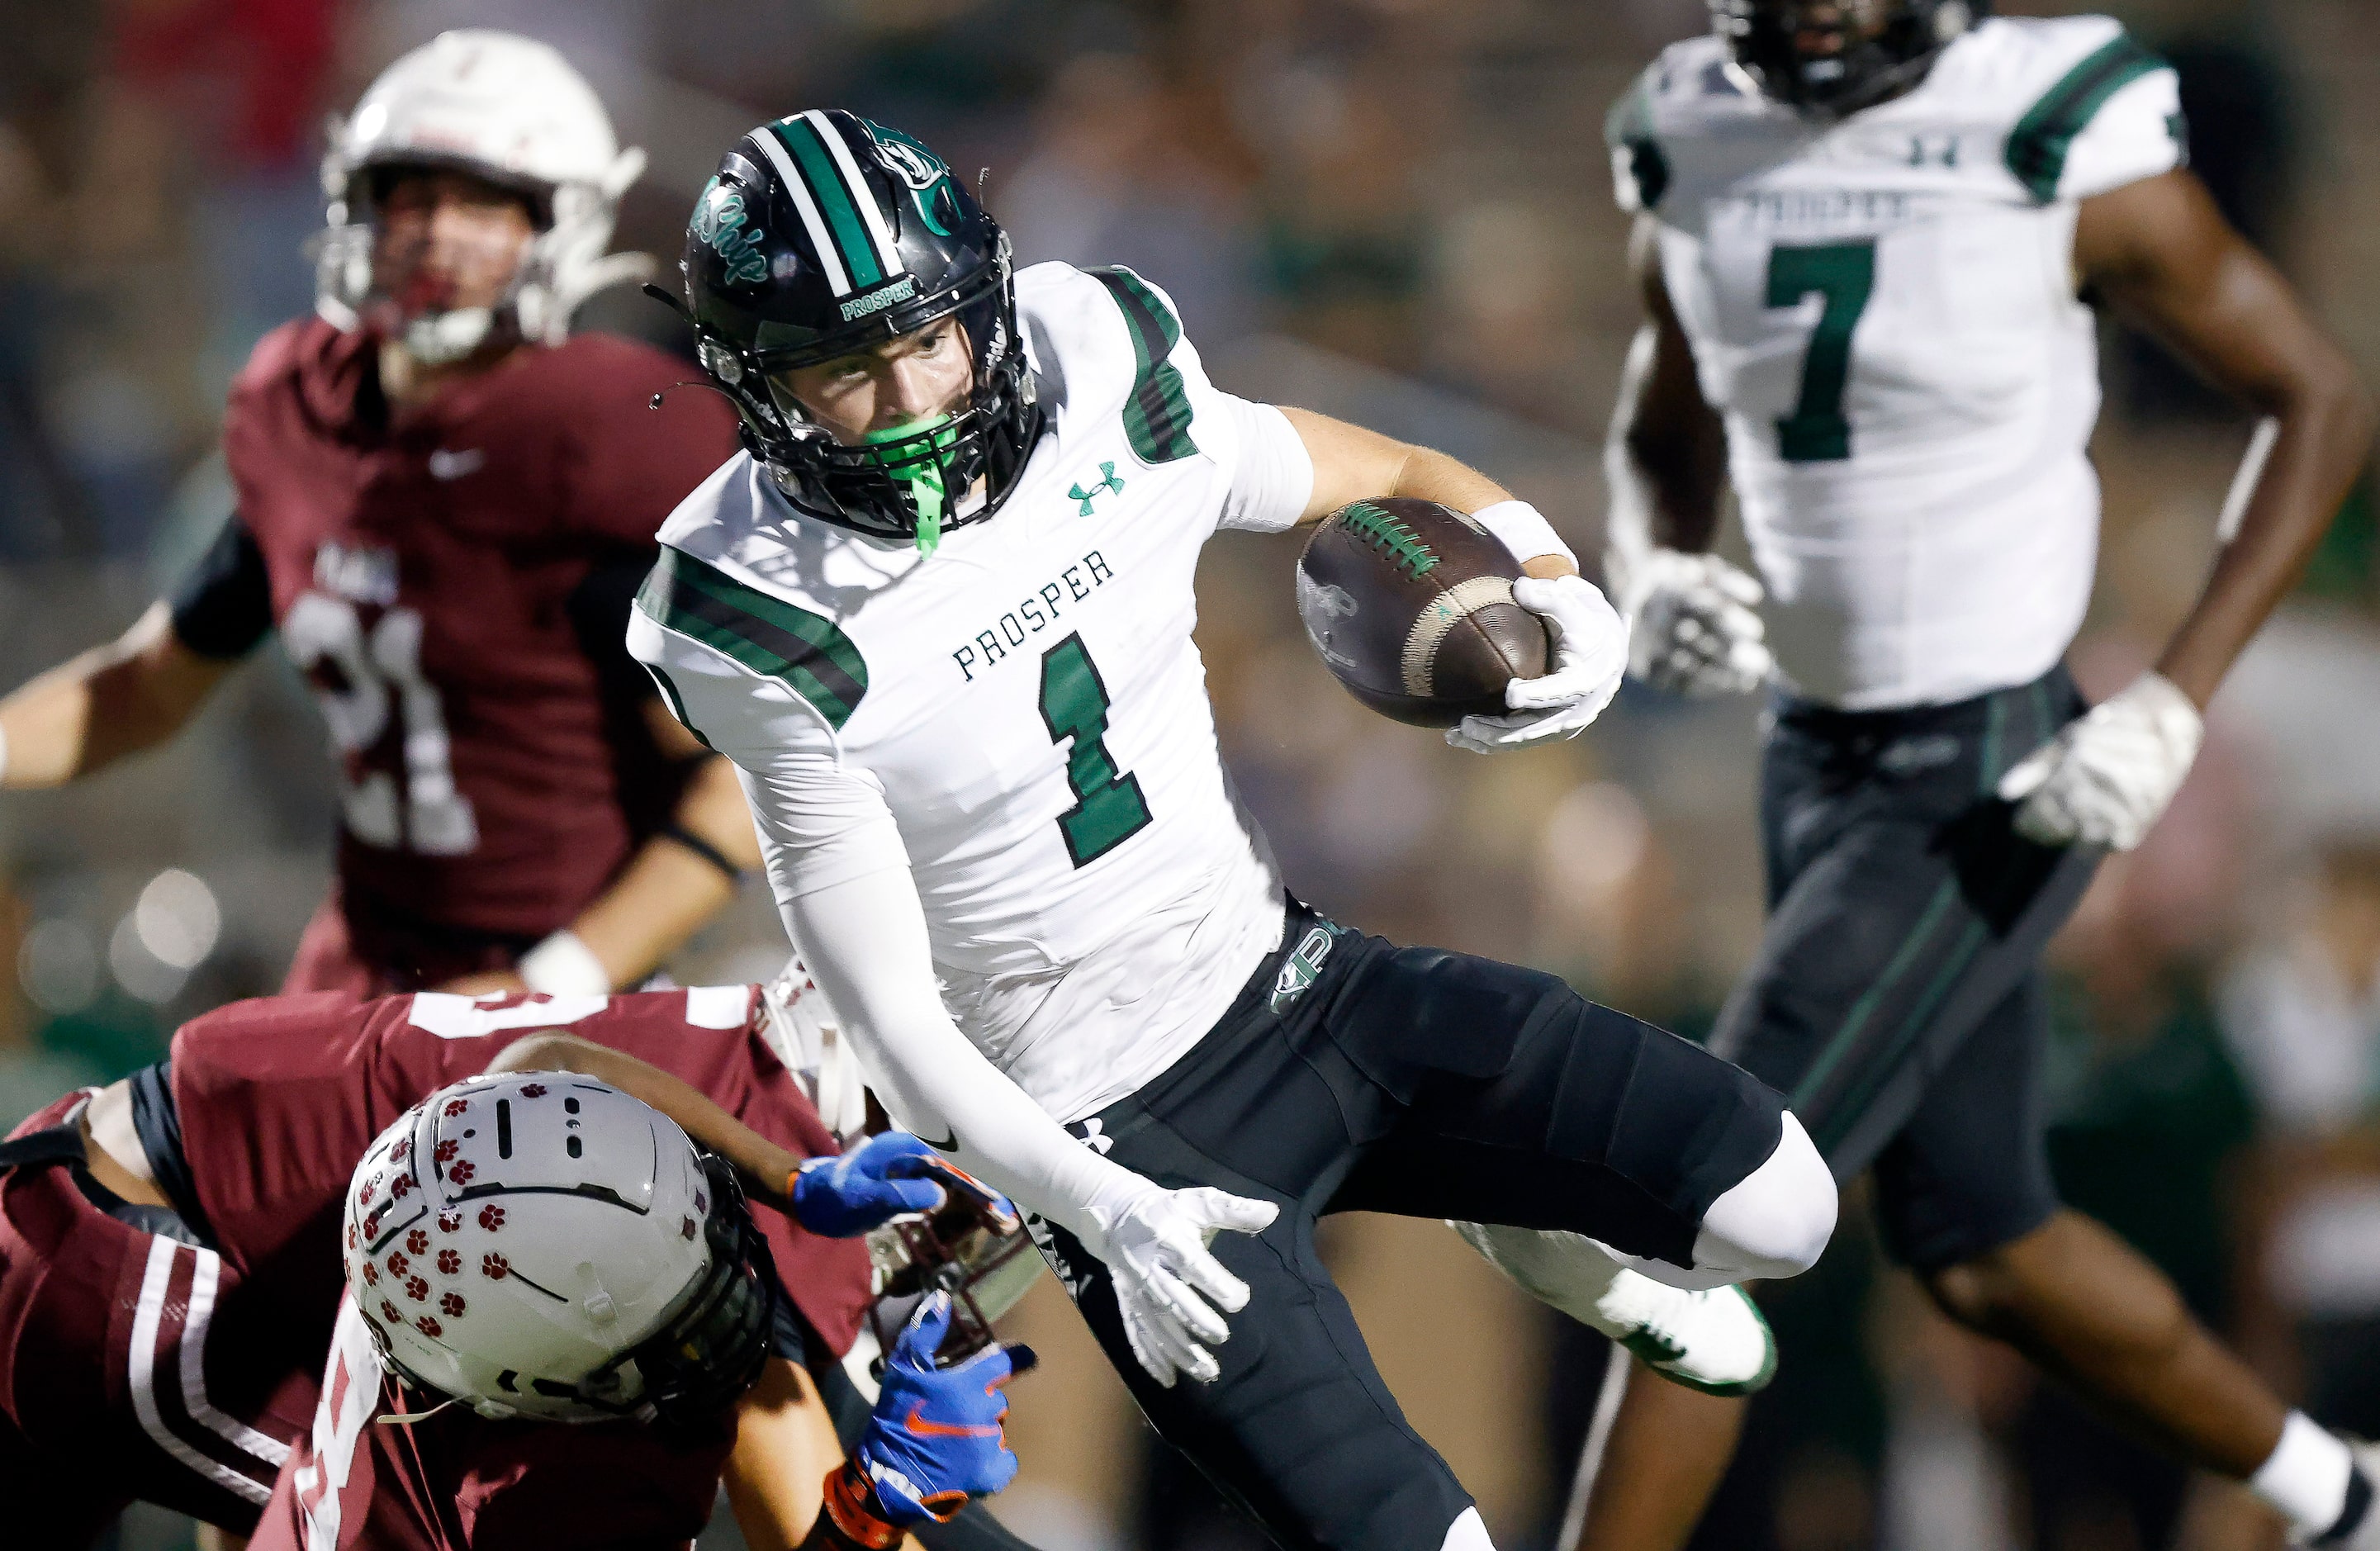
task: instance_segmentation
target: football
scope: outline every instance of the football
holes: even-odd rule
[[[1297,603],[1308,638],[1332,673],[1358,700],[1383,715],[1415,726],[1451,727],[1468,715],[1503,713],[1508,682],[1544,674],[1550,659],[1550,641],[1540,620],[1513,600],[1511,584],[1523,574],[1499,540],[1467,515],[1430,501],[1394,499],[1354,503],[1319,524],[1296,567]]]

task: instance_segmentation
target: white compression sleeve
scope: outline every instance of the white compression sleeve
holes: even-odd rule
[[[1694,1266],[1689,1270],[1660,1261],[1622,1254],[1616,1257],[1655,1281],[1683,1290],[1699,1290],[1747,1281],[1791,1277],[1810,1268],[1824,1251],[1835,1225],[1839,1204],[1837,1188],[1827,1165],[1795,1116],[1789,1111],[1782,1117],[1783,1128],[1778,1146],[1762,1165],[1719,1196],[1706,1212],[1693,1249]]]
[[[960,1033],[941,1001],[923,912],[903,856],[899,863],[800,894],[783,906],[783,915],[814,977],[844,1019],[860,1062],[905,1120],[938,1146],[952,1138],[953,1159],[1033,1212],[1061,1224],[1098,1253],[1120,1200],[1155,1186],[1081,1145]]]
[[[1822,1254],[1835,1227],[1839,1206],[1837,1186],[1824,1159],[1795,1116],[1789,1111],[1782,1116],[1782,1135],[1768,1159],[1716,1200],[1706,1213],[1693,1252],[1697,1267],[1726,1273],[1723,1281],[1790,1278],[1812,1267]]]

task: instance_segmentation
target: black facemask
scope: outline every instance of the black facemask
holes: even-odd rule
[[[1939,53],[1988,10],[1987,0],[1873,0],[1884,12],[1882,28],[1870,32],[1853,13],[1865,9],[1855,0],[1708,0],[1715,30],[1727,44],[1733,63],[1768,97],[1803,111],[1838,118],[1889,99],[1921,81]],[[1806,49],[1803,40],[1833,34],[1840,47]]]

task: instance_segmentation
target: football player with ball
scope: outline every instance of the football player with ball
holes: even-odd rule
[[[1991,18],[1965,0],[1712,0],[1713,33],[1669,48],[1611,115],[1612,150],[1647,309],[1613,430],[1614,531],[1640,673],[1656,684],[1705,692],[1750,689],[1777,663],[1761,787],[1772,918],[1757,958],[1721,1015],[1712,1046],[1788,1094],[1840,1180],[1872,1171],[1883,1242],[1953,1321],[2003,1341],[2169,1454],[2246,1484],[2284,1515],[2298,1544],[2380,1547],[2374,1456],[2293,1412],[2191,1316],[2170,1283],[2110,1232],[2058,1204],[2045,1148],[2047,1007],[2038,958],[2106,852],[2137,846],[2180,784],[2200,745],[2202,708],[2301,567],[2371,447],[2373,406],[2342,355],[2189,174],[2176,75],[2107,18]],[[2093,592],[2100,493],[2087,448],[2099,402],[2095,306],[2133,319],[2267,419],[2271,439],[2199,597],[2147,673],[2088,708],[2061,663]],[[1659,1551],[1683,1543],[1733,1448],[1742,1405],[1644,1385],[1622,1402],[1582,1542],[1601,1551]],[[1712,555],[1722,481],[1731,482],[1769,601],[1765,640],[1756,582]]]
[[[1373,536],[1410,569],[1431,545],[1411,503],[1508,551],[1500,595],[1552,634],[1549,665],[1449,732],[1471,747],[1524,748],[1576,733],[1609,702],[1626,664],[1626,629],[1540,515],[1455,460],[1310,413],[1248,402],[1213,387],[1164,292],[1131,271],[1045,264],[1012,275],[1006,236],[932,151],[901,131],[831,109],[762,124],[728,150],[693,212],[682,268],[701,361],[741,412],[746,447],[668,522],[628,639],[687,727],[739,768],[785,922],[893,1116],[1029,1211],[1042,1250],[1148,1417],[1282,1545],[1431,1551],[1488,1544],[1469,1495],[1399,1413],[1314,1247],[1318,1217],[1352,1208],[1450,1219],[1535,1291],[1652,1354],[1676,1381],[1725,1393],[1757,1387],[1771,1364],[1767,1333],[1732,1283],[1809,1266],[1834,1225],[1835,1186],[1778,1094],[1698,1048],[1580,998],[1554,976],[1456,953],[1395,946],[1329,920],[1294,900],[1223,773],[1193,629],[1197,554],[1219,530],[1283,531],[1357,503],[1389,503]]]

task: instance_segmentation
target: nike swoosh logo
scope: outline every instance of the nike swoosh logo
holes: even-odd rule
[[[431,453],[428,461],[429,471],[434,479],[443,481],[452,480],[476,471],[483,466],[485,459],[484,451],[476,449],[452,452],[441,449]]]
[[[947,1133],[945,1138],[940,1141],[921,1136],[928,1145],[942,1152],[956,1152],[958,1145],[955,1139],[954,1129]]]
[[[999,1424],[988,1425],[946,1424],[931,1421],[924,1417],[922,1401],[914,1405],[904,1423],[911,1434],[920,1436],[990,1437],[1001,1436],[1002,1428]]]

